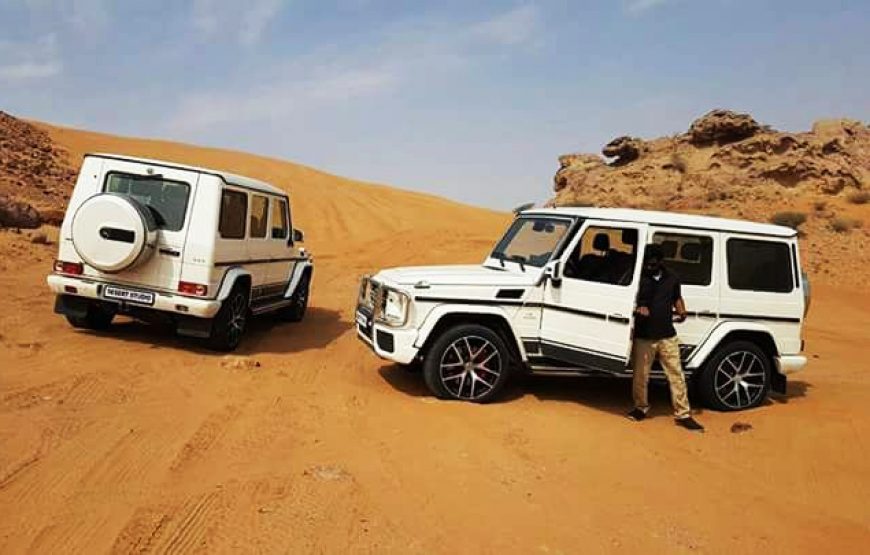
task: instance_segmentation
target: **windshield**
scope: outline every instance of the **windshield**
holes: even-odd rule
[[[554,218],[538,217],[522,217],[514,221],[491,255],[493,258],[512,261],[535,267],[543,267],[548,261],[571,225],[571,220]]]
[[[106,177],[105,192],[129,196],[148,206],[154,216],[159,228],[169,231],[179,231],[183,227],[190,189],[188,184],[176,181],[165,180],[160,175],[150,176],[144,176],[112,172]]]

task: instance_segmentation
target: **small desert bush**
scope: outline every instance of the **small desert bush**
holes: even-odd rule
[[[807,215],[801,212],[788,211],[784,212],[780,212],[773,215],[770,220],[773,224],[790,227],[796,230],[807,220]]]
[[[844,233],[849,231],[854,228],[860,227],[862,223],[858,220],[841,217],[837,217],[832,219],[830,224],[833,231],[840,233]]]
[[[859,191],[854,191],[847,195],[847,201],[853,204],[866,204],[870,199],[870,191],[858,190]]]
[[[820,212],[824,210],[827,206],[827,201],[823,200],[818,200],[813,203],[813,207],[816,212]]]

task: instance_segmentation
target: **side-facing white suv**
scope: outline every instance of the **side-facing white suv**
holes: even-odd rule
[[[61,227],[58,258],[47,282],[57,297],[55,308],[76,328],[107,329],[118,312],[145,320],[170,319],[182,335],[206,338],[215,350],[232,350],[239,344],[250,315],[276,311],[291,322],[303,319],[306,310],[313,269],[311,258],[300,245],[304,235],[292,227],[289,198],[285,192],[264,182],[223,172],[160,161],[109,154],[90,154],[85,157]]]
[[[705,404],[719,410],[739,410],[759,405],[771,389],[784,392],[787,374],[803,367],[801,328],[809,301],[807,277],[801,274],[796,231],[785,227],[718,218],[636,210],[593,208],[532,209],[519,215],[482,265],[386,269],[362,280],[356,315],[358,336],[381,357],[405,365],[422,363],[425,383],[437,397],[483,402],[494,399],[513,370],[553,374],[630,376],[629,359],[642,257],[647,243],[660,244],[666,256],[665,264],[680,277],[689,318],[677,326],[685,370]],[[654,368],[653,377],[664,378],[660,368]]]

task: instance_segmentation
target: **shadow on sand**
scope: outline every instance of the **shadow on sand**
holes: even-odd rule
[[[787,404],[792,400],[802,398],[807,396],[808,392],[813,386],[807,382],[790,380],[787,385],[786,392],[785,394],[771,393],[769,402],[783,404]]]
[[[593,377],[529,376],[515,376],[494,403],[507,403],[529,396],[544,401],[581,404],[607,413],[623,416],[631,407],[631,381],[623,378]],[[416,397],[431,396],[420,372],[412,372],[398,365],[385,365],[379,368],[379,373],[386,382],[399,392]],[[651,382],[649,392],[653,414],[670,414],[670,399],[667,385],[663,383]]]
[[[273,315],[262,315],[251,319],[245,336],[240,346],[233,354],[240,355],[252,355],[260,353],[291,353],[323,348],[351,329],[351,323],[342,320],[339,311],[318,307],[309,307],[303,322],[293,323],[283,322]],[[177,335],[172,325],[165,323],[148,323],[124,319],[117,322],[106,332],[82,332],[98,337],[134,343],[149,344],[155,349],[166,348],[184,350],[208,356],[222,356],[226,354],[208,349],[203,340]]]
[[[539,376],[526,375],[513,378],[494,403],[506,403],[530,396],[542,401],[579,404],[611,414],[622,416],[630,410],[632,405],[631,390],[631,380],[627,378]],[[431,396],[420,372],[413,372],[398,365],[383,365],[378,372],[386,382],[399,392],[416,397]],[[665,381],[651,381],[649,387],[649,398],[651,406],[650,416],[666,416],[671,414],[670,391]],[[761,404],[762,407],[778,403],[787,403],[793,399],[804,397],[812,386],[802,381],[790,381],[785,395],[772,393],[767,401]],[[693,393],[690,383],[690,400],[694,414],[703,414],[705,408]]]

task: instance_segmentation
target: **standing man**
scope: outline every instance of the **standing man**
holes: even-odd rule
[[[645,419],[649,409],[648,394],[648,385],[650,369],[656,357],[660,360],[669,383],[676,424],[691,431],[704,432],[704,427],[692,418],[687,393],[687,389],[680,358],[679,343],[674,325],[674,310],[677,322],[685,321],[687,315],[678,277],[663,265],[664,254],[660,245],[650,243],[646,249],[642,274],[637,301],[635,335],[633,350],[633,391],[634,409],[627,415],[630,420],[639,421]]]

